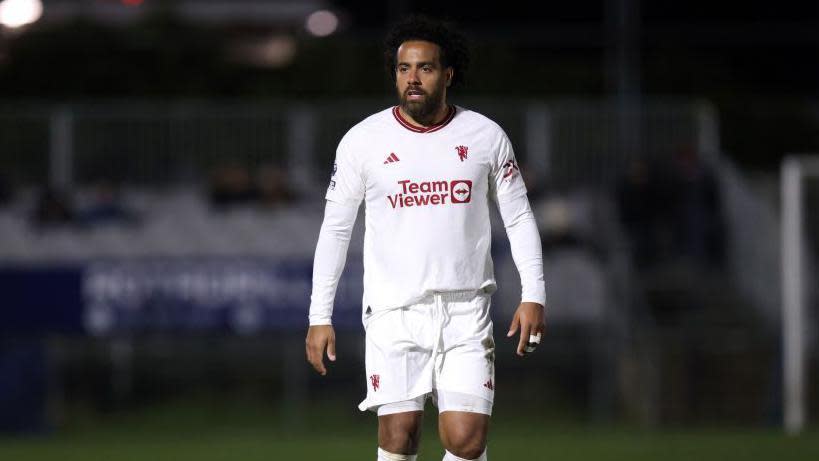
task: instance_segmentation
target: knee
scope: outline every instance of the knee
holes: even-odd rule
[[[470,460],[478,459],[484,452],[486,447],[486,433],[479,428],[461,427],[450,428],[445,431],[442,431],[441,438],[442,443],[445,449],[459,458]]]
[[[393,453],[411,455],[416,454],[419,446],[418,439],[408,432],[391,431],[381,432],[380,430],[379,441],[379,447],[389,452]]]
[[[466,460],[478,460],[485,451],[485,445],[479,445],[476,443],[471,444],[465,444],[461,446],[447,447],[446,450],[461,459]]]
[[[379,417],[379,446],[390,453],[409,454],[413,454],[417,453],[420,439],[421,425],[421,417],[417,415],[411,414],[398,414]]]

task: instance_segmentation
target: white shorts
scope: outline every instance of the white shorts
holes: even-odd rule
[[[481,291],[444,292],[431,295],[414,305],[366,314],[363,319],[366,335],[366,383],[368,391],[366,399],[359,405],[359,409],[375,411],[381,414],[421,410],[427,397],[432,396],[440,411],[467,411],[491,414],[495,386],[494,365],[495,346],[492,333],[492,323],[489,313],[491,296]]]

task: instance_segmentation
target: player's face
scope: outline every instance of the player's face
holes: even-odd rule
[[[451,83],[453,72],[452,67],[443,68],[440,59],[440,49],[438,45],[426,41],[414,40],[405,42],[397,49],[396,83],[402,109],[416,121],[426,125],[435,122],[434,118],[445,105],[446,95],[446,89]]]

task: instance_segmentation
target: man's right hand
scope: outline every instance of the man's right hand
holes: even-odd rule
[[[318,373],[324,376],[327,372],[323,360],[323,355],[325,350],[330,361],[336,361],[335,348],[335,334],[332,325],[315,325],[309,327],[306,339],[306,355],[308,361]]]

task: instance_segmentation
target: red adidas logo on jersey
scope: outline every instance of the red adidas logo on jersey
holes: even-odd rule
[[[483,386],[490,390],[493,390],[494,392],[494,385],[492,379],[490,378]]]
[[[400,160],[396,155],[396,154],[391,152],[391,153],[383,163],[384,164],[399,162]]]
[[[396,182],[400,187],[400,192],[387,196],[388,201],[392,208],[407,208],[415,206],[421,206],[469,203],[471,200],[472,180],[448,180],[415,182],[408,179]]]

